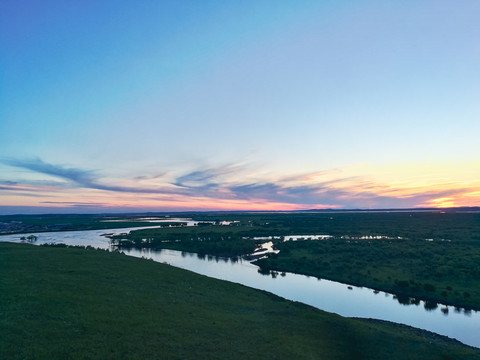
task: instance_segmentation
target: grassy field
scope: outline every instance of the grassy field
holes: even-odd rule
[[[73,248],[40,247],[32,245],[0,243],[0,359],[280,359],[479,359],[480,351],[425,332],[413,331],[405,327],[348,319],[239,285],[212,279],[166,265],[104,251]]]

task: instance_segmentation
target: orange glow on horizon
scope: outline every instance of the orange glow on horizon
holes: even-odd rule
[[[144,180],[108,179],[108,183],[114,185],[111,190],[77,187],[73,184],[55,186],[24,183],[5,184],[0,189],[1,206],[20,207],[36,207],[45,208],[48,213],[48,208],[68,208],[82,210],[115,211],[119,209],[149,211],[288,211],[313,209],[392,208],[409,208],[424,207],[439,208],[480,206],[480,181],[476,174],[480,173],[480,166],[478,162],[458,164],[424,165],[428,172],[422,172],[420,164],[392,164],[377,166],[370,164],[360,164],[346,168],[282,176],[278,173],[275,177],[255,178],[256,172],[226,175],[217,182],[215,190],[195,193],[195,187],[183,187],[175,185],[167,175],[161,177],[161,181],[146,185]],[[242,191],[235,192],[236,187],[243,187]],[[98,183],[107,183],[104,178]]]
[[[439,208],[443,208],[456,207],[457,205],[454,200],[450,197],[445,197],[447,198],[440,198],[432,200],[431,201],[432,205],[435,207]]]
[[[174,196],[160,195],[138,194],[120,193],[112,197],[110,192],[99,190],[69,190],[67,194],[58,191],[54,193],[47,193],[40,200],[36,197],[26,198],[19,194],[8,194],[2,198],[2,206],[28,206],[46,208],[67,208],[76,207],[80,208],[85,207],[98,208],[98,211],[105,211],[122,208],[126,210],[131,209],[145,209],[145,211],[259,211],[290,211],[323,208],[341,208],[337,205],[313,204],[298,204],[270,201],[262,199],[241,200],[229,199],[215,199],[203,197],[189,197],[181,195]],[[79,199],[75,201],[65,200],[66,195],[69,199]]]

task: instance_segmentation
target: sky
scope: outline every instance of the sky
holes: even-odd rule
[[[480,206],[480,2],[476,0],[439,0],[247,1],[177,1],[3,0],[0,4],[0,214],[222,210],[367,209],[468,206]]]

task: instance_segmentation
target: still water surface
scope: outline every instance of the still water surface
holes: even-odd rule
[[[402,305],[390,294],[382,292],[375,292],[371,289],[352,286],[337,282],[290,273],[273,275],[263,275],[258,272],[258,267],[245,260],[234,261],[229,259],[210,257],[201,257],[195,254],[171,250],[129,249],[124,251],[127,255],[151,259],[215,278],[238,283],[258,289],[265,290],[290,300],[298,301],[326,311],[349,317],[357,317],[379,319],[400,323],[431,331],[457,339],[466,344],[480,348],[480,312],[470,312],[439,304],[437,308],[430,310],[425,310],[425,304],[422,300],[416,305]],[[91,246],[104,249],[110,249],[109,239],[101,235],[107,233],[123,233],[140,228],[117,229],[59,232],[34,233],[38,238],[35,244],[52,243],[64,243],[69,245]],[[0,236],[0,241],[20,242],[21,234]]]

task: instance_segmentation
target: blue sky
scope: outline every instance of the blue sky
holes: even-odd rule
[[[224,209],[299,209],[319,207],[350,208],[480,205],[480,153],[478,143],[480,128],[480,3],[476,1],[244,1],[240,2],[210,1],[5,1],[0,6],[0,213],[23,212]]]

